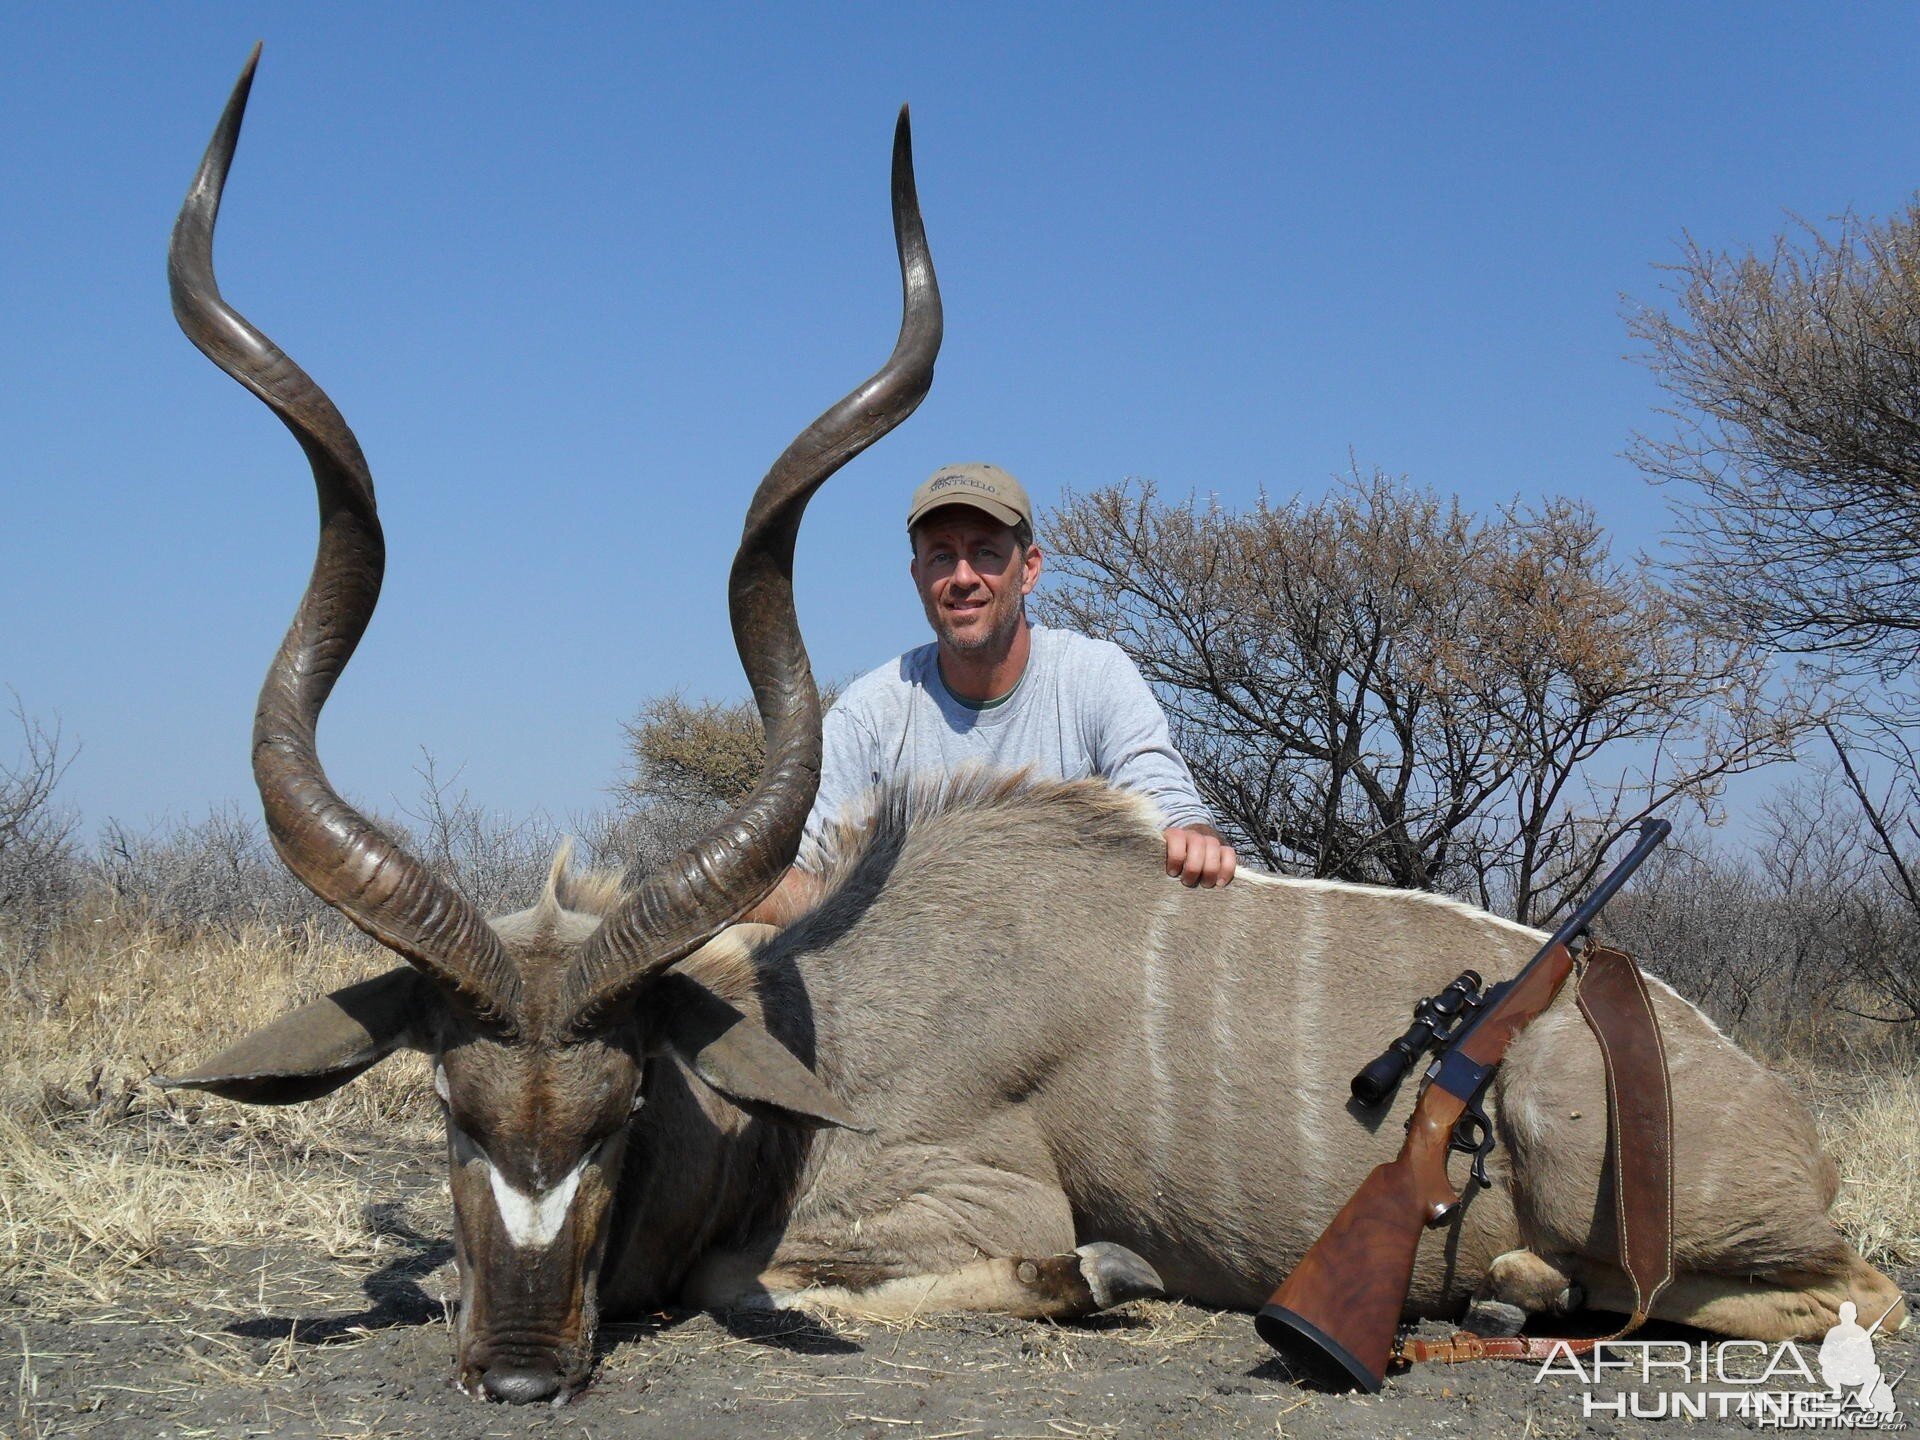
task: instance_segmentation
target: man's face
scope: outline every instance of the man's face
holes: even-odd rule
[[[1041,573],[1042,557],[1038,545],[1017,546],[1013,530],[980,511],[964,506],[947,506],[933,512],[915,528],[911,571],[929,620],[942,647],[961,654],[1004,650],[1022,621],[1022,598],[1032,590]]]

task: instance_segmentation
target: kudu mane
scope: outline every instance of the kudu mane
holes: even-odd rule
[[[1155,843],[1160,827],[1148,801],[1096,779],[1065,781],[1036,778],[1030,771],[969,767],[951,774],[902,780],[875,791],[867,804],[839,820],[825,836],[820,864],[822,898],[790,928],[841,930],[864,913],[911,842],[936,866],[978,865],[986,852],[1026,851],[1057,836],[1070,835],[1075,846],[1130,846]],[[557,848],[540,897],[527,909],[488,918],[490,926],[511,950],[581,946],[631,895],[626,875],[614,869],[573,869],[571,840]],[[755,952],[766,931],[752,926],[724,932],[676,968],[728,1000],[741,1000],[757,986]]]
[[[631,890],[626,873],[607,868],[572,869],[573,842],[565,841],[557,848],[539,899],[527,909],[488,918],[489,925],[511,952],[539,954],[574,953],[630,898]],[[760,935],[758,927],[748,926],[740,933],[725,931],[679,964],[676,971],[695,980],[725,1000],[740,1004],[760,989],[752,942]]]
[[[576,871],[572,868],[573,842],[567,839],[556,848],[543,889],[535,904],[523,910],[489,918],[488,924],[509,947],[557,946],[571,948],[584,944],[606,919],[629,898],[629,889],[621,872],[601,869]]]
[[[836,925],[850,920],[872,902],[911,840],[939,865],[978,867],[1009,838],[1026,846],[1038,822],[1048,830],[1070,832],[1078,844],[1128,846],[1155,839],[1161,829],[1150,802],[1099,779],[1059,780],[1036,778],[1028,769],[1006,771],[974,766],[951,773],[900,780],[874,791],[866,804],[828,829],[821,852],[822,899],[797,925],[819,919]]]

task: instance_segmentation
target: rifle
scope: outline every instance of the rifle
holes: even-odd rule
[[[1574,968],[1574,952],[1607,902],[1671,831],[1668,821],[1643,822],[1634,847],[1515,977],[1476,995],[1480,977],[1469,970],[1433,999],[1420,1003],[1413,1028],[1353,1080],[1356,1097],[1369,1104],[1384,1098],[1426,1047],[1441,1051],[1427,1070],[1398,1158],[1375,1168],[1256,1316],[1256,1330],[1268,1344],[1339,1385],[1377,1393],[1384,1381],[1423,1229],[1444,1224],[1463,1201],[1447,1176],[1447,1156],[1454,1148],[1474,1154],[1470,1184],[1491,1185],[1484,1166],[1496,1140],[1483,1098],[1514,1036],[1548,1007]]]

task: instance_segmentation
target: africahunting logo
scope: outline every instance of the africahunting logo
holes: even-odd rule
[[[1893,1307],[1869,1327],[1861,1327],[1853,1301],[1839,1306],[1839,1322],[1825,1335],[1811,1364],[1799,1345],[1746,1340],[1692,1343],[1684,1341],[1601,1341],[1584,1354],[1569,1342],[1558,1342],[1534,1378],[1534,1384],[1553,1377],[1580,1382],[1582,1415],[1646,1419],[1742,1418],[1764,1429],[1830,1429],[1901,1430],[1908,1425],[1892,1393],[1905,1374],[1888,1380],[1878,1362],[1872,1338]]]

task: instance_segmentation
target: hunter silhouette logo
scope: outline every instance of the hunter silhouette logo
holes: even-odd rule
[[[1839,1306],[1839,1321],[1823,1339],[1818,1354],[1819,1369],[1830,1390],[1852,1400],[1864,1413],[1891,1416],[1896,1413],[1892,1393],[1893,1385],[1885,1380],[1877,1363],[1872,1336],[1886,1317],[1884,1313],[1871,1329],[1863,1329],[1857,1322],[1857,1307],[1850,1299]]]
[[[1601,1341],[1585,1354],[1566,1342],[1558,1342],[1534,1378],[1536,1384],[1549,1378],[1578,1380],[1584,1388],[1579,1398],[1583,1417],[1609,1415],[1621,1418],[1743,1418],[1763,1429],[1845,1429],[1904,1430],[1908,1423],[1896,1405],[1894,1390],[1905,1375],[1887,1379],[1876,1355],[1873,1337],[1899,1304],[1897,1300],[1868,1327],[1860,1326],[1857,1306],[1851,1299],[1838,1306],[1838,1321],[1822,1340],[1811,1364],[1799,1344],[1742,1340],[1692,1343],[1684,1341]]]

